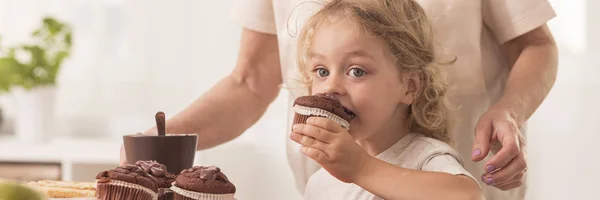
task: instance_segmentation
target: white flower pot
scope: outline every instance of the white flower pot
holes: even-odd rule
[[[54,129],[56,93],[56,88],[53,86],[45,86],[41,87],[37,87],[30,90],[25,90],[21,88],[16,88],[13,94],[15,110],[15,116],[14,120],[15,126],[15,136],[19,139],[31,141],[40,141],[52,137]]]

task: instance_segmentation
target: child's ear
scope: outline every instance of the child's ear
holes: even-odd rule
[[[401,99],[401,103],[406,104],[408,105],[412,103],[417,96],[421,87],[421,82],[419,74],[420,73],[414,72],[411,73],[401,74],[402,78],[403,94]]]

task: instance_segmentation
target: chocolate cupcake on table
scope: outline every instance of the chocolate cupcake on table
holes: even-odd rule
[[[171,188],[175,194],[175,200],[235,200],[234,195],[236,191],[235,187],[228,179],[225,174],[221,172],[220,168],[213,166],[195,166],[191,168],[183,170],[177,177]]]
[[[173,181],[174,183],[176,176],[168,172],[166,166],[157,162],[153,160],[149,161],[136,161],[135,165],[142,168],[143,170],[156,179],[156,182],[158,190],[158,200],[173,200],[173,194],[170,188]]]
[[[157,193],[158,191],[156,179],[150,175],[140,167],[135,165],[127,165],[123,166],[120,166],[114,169],[100,172],[96,177],[98,197],[98,199],[103,200],[127,199],[130,200],[156,200],[158,196]]]
[[[355,116],[355,114],[343,107],[339,99],[335,96],[327,94],[318,94],[310,96],[303,96],[296,99],[293,106],[293,109],[295,113],[294,117],[293,124],[305,124],[307,119],[310,117],[323,117],[331,120],[336,122],[341,125],[344,129],[349,130],[350,122]]]

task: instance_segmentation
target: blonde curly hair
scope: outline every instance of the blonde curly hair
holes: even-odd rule
[[[432,30],[428,19],[423,9],[414,0],[332,0],[323,6],[320,10],[310,17],[300,32],[298,47],[298,64],[301,77],[300,82],[306,85],[311,93],[312,74],[310,68],[307,64],[312,37],[316,29],[330,17],[334,17],[352,20],[365,33],[369,33],[382,39],[389,47],[391,54],[395,59],[396,65],[401,73],[417,73],[420,80],[420,87],[412,104],[408,107],[407,112],[411,131],[419,132],[433,138],[449,143],[450,141],[447,131],[447,121],[445,116],[447,108],[445,97],[447,85],[443,74],[435,60]]]

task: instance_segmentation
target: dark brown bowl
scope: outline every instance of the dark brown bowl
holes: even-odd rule
[[[150,135],[127,135],[123,136],[124,146],[128,163],[129,164],[133,164],[139,160],[154,160],[166,166],[168,171],[174,174],[179,174],[183,169],[192,168],[196,151],[197,141],[197,134],[167,134],[166,136]]]

